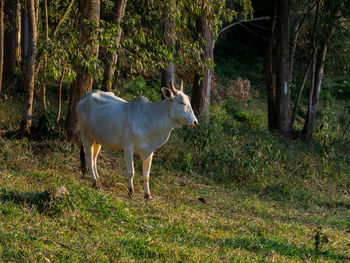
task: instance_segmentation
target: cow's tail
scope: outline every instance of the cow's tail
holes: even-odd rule
[[[86,173],[86,163],[85,154],[83,142],[81,142],[80,153],[81,169],[83,177]]]
[[[86,161],[85,156],[84,145],[82,140],[80,140],[80,157],[81,169],[83,177],[86,173],[87,169],[86,168]],[[80,130],[80,126],[79,121],[78,122],[75,129],[74,133],[78,134]]]

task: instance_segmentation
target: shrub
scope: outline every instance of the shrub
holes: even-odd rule
[[[235,102],[240,103],[246,106],[248,105],[247,102],[252,98],[251,85],[249,80],[239,77],[235,80],[228,80],[223,82],[217,79],[215,81],[216,85],[212,92],[213,92],[213,100],[216,102],[226,99],[232,96],[234,97],[235,101]]]
[[[125,92],[126,92],[132,95],[134,99],[140,96],[144,96],[145,97],[151,101],[159,101],[161,98],[160,93],[160,89],[158,89],[153,85],[147,85],[146,81],[145,80],[142,76],[137,76],[133,81],[125,84],[124,87]]]

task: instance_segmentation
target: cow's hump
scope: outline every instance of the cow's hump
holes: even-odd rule
[[[116,96],[111,92],[105,92],[98,90],[93,90],[95,91],[91,92],[91,97],[93,98],[96,103],[100,104],[104,104],[120,102],[126,102],[126,101]]]
[[[137,98],[134,102],[147,103],[151,102],[145,97],[141,96]]]

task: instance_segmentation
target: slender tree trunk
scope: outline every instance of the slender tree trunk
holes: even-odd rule
[[[176,78],[175,80],[176,71],[175,66],[173,62],[173,60],[172,60],[168,62],[167,66],[163,69],[161,71],[161,87],[170,87],[170,82],[174,83],[175,85]]]
[[[46,74],[47,60],[47,56],[45,53],[44,64],[44,79],[42,82],[42,102],[44,111],[48,110],[47,109],[46,100]],[[47,0],[44,0],[45,21],[45,38],[46,44],[48,44],[49,34],[48,15],[48,11]]]
[[[303,24],[304,23],[306,18],[315,7],[319,5],[320,0],[316,0],[314,4],[312,4],[302,16],[301,19],[298,20],[298,15],[296,15],[296,24],[294,28],[294,37],[292,46],[291,50],[290,61],[290,76],[289,78],[291,82],[292,80],[294,64],[294,58],[297,45],[298,41],[299,33]],[[309,6],[311,3],[311,1],[309,0],[308,1],[307,5]]]
[[[309,74],[310,70],[312,66],[313,56],[312,56],[309,63],[307,68],[305,72],[304,73],[302,83],[299,89],[296,101],[294,107],[291,119],[291,129],[293,129],[293,127],[296,117],[297,110],[300,104],[302,93],[306,83],[307,78]]]
[[[312,91],[310,94],[309,104],[307,116],[303,130],[303,137],[309,140],[312,136],[314,128],[314,123],[316,116],[317,109],[319,98],[322,82],[323,77],[325,60],[327,52],[328,45],[333,29],[332,29],[323,41],[319,50],[316,57],[313,86]]]
[[[77,72],[77,76],[75,80],[72,84],[70,90],[70,96],[68,112],[66,126],[68,137],[74,140],[76,137],[74,134],[74,132],[77,120],[76,117],[76,105],[80,98],[84,95],[92,90],[93,79],[84,67],[80,66],[76,71]],[[80,10],[82,19],[81,22],[82,27],[85,19],[97,25],[99,24],[100,12],[100,0],[80,0]],[[89,47],[90,53],[84,55],[87,60],[97,54],[97,32],[90,33],[85,30],[81,30],[81,47]]]
[[[313,76],[312,85],[309,96],[309,102],[307,116],[304,126],[303,130],[302,135],[305,139],[311,139],[313,132],[319,98],[322,82],[324,70],[324,66],[327,52],[328,45],[331,39],[333,33],[335,29],[337,19],[340,14],[340,11],[344,3],[340,2],[334,10],[333,16],[332,20],[328,21],[325,31],[324,38],[320,41],[321,43],[320,47],[315,55],[313,66]],[[315,45],[315,39],[314,41],[314,47]]]
[[[39,15],[40,11],[40,7],[39,3],[40,5],[40,0],[35,0],[35,19],[38,27]],[[39,29],[37,26],[37,33],[39,36]]]
[[[266,53],[265,62],[265,68],[267,79],[267,88],[268,110],[268,127],[270,131],[274,131],[276,128],[275,108],[276,106],[276,78],[273,67],[273,52],[275,44],[275,36],[274,31],[275,33],[276,15],[276,6],[273,2],[270,9],[270,17],[269,36]]]
[[[26,80],[25,80],[27,64],[28,54],[29,33],[28,14],[27,6],[21,6],[21,31],[20,42],[21,60],[20,69],[21,67],[21,72],[20,76],[19,85],[17,85],[17,91],[20,92],[25,92],[26,88]]]
[[[28,43],[29,33],[28,16],[28,12],[26,8],[27,7],[22,7],[21,18],[21,57],[23,58],[27,56],[28,52]]]
[[[202,73],[196,72],[194,78],[193,89],[191,102],[193,110],[200,119],[206,121],[209,119],[209,115],[210,95],[212,83],[212,78],[213,72],[212,68],[208,68]],[[204,17],[200,17],[197,22],[197,32],[200,32],[202,40],[204,40],[202,46],[202,51],[201,58],[203,65],[208,61],[214,62],[213,52],[214,48],[214,42],[212,29],[209,24],[209,21]]]
[[[174,0],[170,0],[164,11],[165,15],[164,19],[162,20],[164,21],[162,26],[163,28],[163,40],[166,45],[171,48],[175,45],[175,41],[174,37],[175,31],[175,23],[176,23],[173,17],[172,16],[176,9],[176,4]],[[170,88],[170,82],[174,83],[175,85],[175,76],[176,72],[174,63],[172,58],[171,60],[167,62],[167,66],[163,69],[161,71],[161,87],[165,87]],[[162,92],[161,95],[163,96]]]
[[[21,63],[21,4],[19,0],[17,2],[16,21],[16,42],[15,46],[16,62],[16,66],[19,66]]]
[[[62,98],[61,100],[62,88],[63,82],[65,74],[65,68],[63,68],[59,84],[58,97],[58,107],[57,122],[60,120],[61,110],[61,104]]]
[[[114,78],[112,86],[113,91],[114,90],[118,90],[119,86],[119,71],[117,70],[115,70],[114,74]],[[119,63],[117,59],[117,68],[119,68]]]
[[[289,136],[290,132],[290,99],[289,76],[289,0],[282,0],[277,2],[277,10],[276,33],[276,40],[277,38],[276,49],[277,60],[276,67],[276,122],[278,131],[285,136]]]
[[[304,73],[302,82],[298,92],[297,98],[294,107],[291,119],[291,129],[292,131],[296,116],[297,110],[300,104],[302,93],[306,83],[307,78],[312,67],[313,69],[313,73],[315,72],[315,57],[317,46],[315,36],[317,23],[318,19],[318,15],[320,0],[317,0],[304,14],[300,20],[301,21],[297,21],[295,28],[295,34],[293,43],[292,48],[290,62],[290,81],[292,81],[294,61],[294,57],[297,45],[299,33],[302,26],[306,18],[311,11],[316,7],[316,13],[315,18],[312,35],[312,43],[313,49],[307,69]],[[314,73],[312,75],[312,83],[314,80]],[[308,1],[308,6],[312,2]],[[313,88],[313,83],[312,86]]]
[[[3,71],[4,53],[4,1],[6,0],[0,0],[0,95],[1,93],[2,87]]]
[[[306,128],[307,124],[311,118],[312,106],[312,100],[315,84],[315,83],[316,61],[318,49],[319,48],[317,43],[316,42],[316,30],[318,22],[320,1],[318,1],[317,4],[316,10],[314,23],[313,27],[312,38],[313,51],[312,56],[312,70],[311,81],[311,85],[308,98],[308,108],[307,113],[306,120],[302,134],[305,138],[306,130],[309,128]]]
[[[113,84],[113,80],[115,69],[115,65],[117,64],[118,54],[118,50],[114,50],[113,52],[109,53],[109,51],[106,55],[106,58],[109,59],[106,63],[101,90],[106,91],[112,90],[111,89]],[[117,27],[117,33],[116,31],[115,41],[116,49],[119,49],[122,32],[121,22],[122,22],[124,16],[126,4],[127,0],[116,0],[115,3],[115,8],[114,13],[115,15],[114,20]]]
[[[300,30],[299,30],[301,25],[301,21],[298,21],[294,28],[294,37],[292,46],[291,50],[290,59],[289,73],[289,77],[290,83],[293,79],[293,75],[294,63],[294,59],[297,45],[298,41],[299,34]]]
[[[23,109],[21,125],[21,132],[26,136],[30,135],[30,131],[32,123],[33,100],[34,90],[34,70],[36,57],[37,35],[37,30],[35,8],[35,4],[34,0],[28,0],[27,10],[28,18],[28,27],[29,31],[28,40],[29,43],[28,48],[28,55],[25,60],[27,65],[25,75],[25,95]]]
[[[8,25],[4,33],[4,39],[3,37],[4,43],[4,65],[7,65],[3,69],[3,78],[11,82],[15,78],[16,56],[16,37],[17,27],[16,23],[17,11],[17,2],[13,1],[6,0],[5,5],[3,10],[5,10],[5,15],[4,19],[6,24]],[[4,25],[4,21],[2,19],[2,25]],[[3,4],[3,0],[1,0]]]

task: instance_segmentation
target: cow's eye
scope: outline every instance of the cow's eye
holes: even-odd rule
[[[187,105],[183,102],[181,102],[179,103],[186,106]]]

